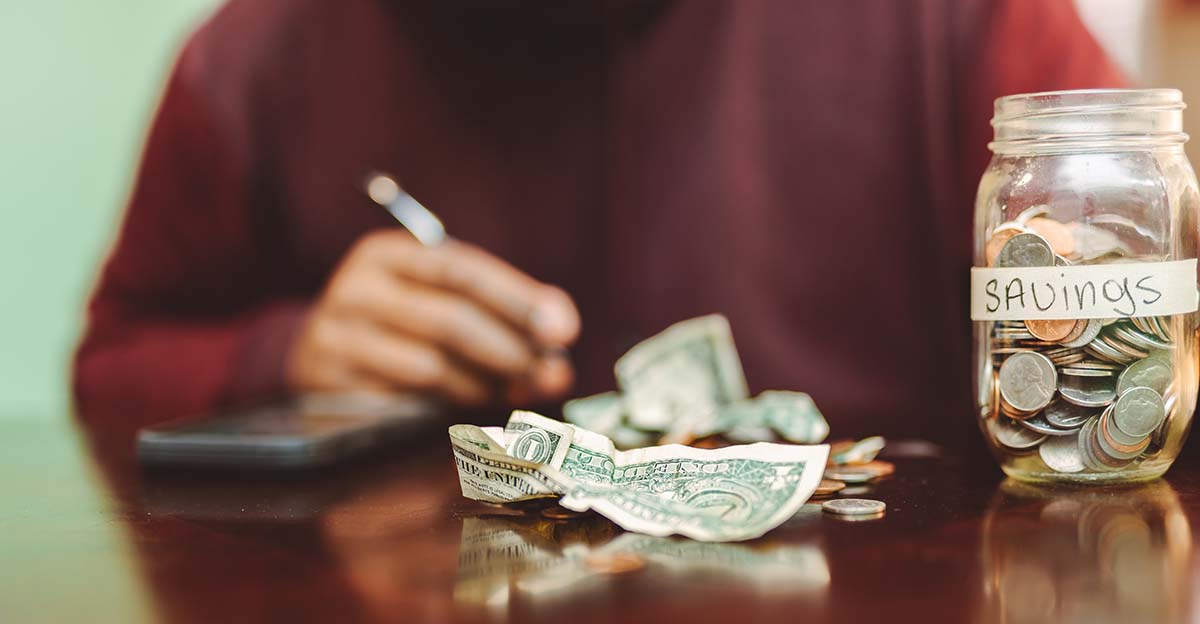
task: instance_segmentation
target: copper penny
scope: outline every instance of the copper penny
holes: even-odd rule
[[[873,460],[873,461],[857,466],[860,468],[873,471],[880,477],[891,475],[895,472],[895,465],[890,462],[879,460]]]
[[[822,479],[815,490],[815,495],[828,495],[839,491],[845,488],[846,486],[845,482],[829,479]]]
[[[1074,341],[1082,336],[1082,335],[1086,330],[1089,324],[1089,320],[1085,319],[1080,319],[1075,321],[1075,324],[1070,333],[1059,342],[1064,343],[1068,343]]]
[[[628,553],[601,554],[588,555],[584,560],[586,567],[593,572],[601,574],[622,574],[636,571],[645,567],[645,560],[640,556]]]
[[[556,506],[544,509],[540,512],[543,517],[556,520],[567,520],[576,518],[582,515],[583,513]]]
[[[1025,328],[1035,337],[1045,341],[1058,342],[1063,340],[1069,336],[1076,328],[1078,321],[1073,319],[1054,320],[1028,319],[1024,321]]]
[[[998,226],[985,246],[985,253],[988,266],[994,265],[995,260],[1009,239],[1019,234],[1029,231],[1019,225],[1011,224]]]
[[[1075,239],[1071,228],[1055,220],[1044,217],[1035,217],[1028,220],[1025,225],[1046,239],[1056,254],[1065,257],[1072,256],[1075,252]]]

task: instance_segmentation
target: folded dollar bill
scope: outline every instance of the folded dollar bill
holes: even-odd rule
[[[614,366],[619,390],[568,401],[562,409],[566,421],[609,438],[621,449],[637,448],[658,443],[682,443],[717,434],[737,443],[763,442],[781,439],[801,444],[821,443],[829,433],[829,426],[809,395],[800,392],[766,391],[751,399],[728,321],[722,315],[710,315],[682,321],[635,345]]]
[[[678,534],[702,541],[739,541],[758,537],[790,518],[812,494],[821,479],[829,450],[826,445],[804,446],[759,443],[708,450],[672,444],[619,452],[606,436],[529,412],[515,411],[505,428],[482,428],[471,425],[456,425],[448,429],[464,497],[498,504],[544,497],[561,497],[559,505],[577,511],[594,510],[627,530],[657,536]]]

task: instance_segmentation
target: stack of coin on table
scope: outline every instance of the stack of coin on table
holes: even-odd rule
[[[1167,317],[1005,321],[992,322],[988,334],[994,371],[986,427],[994,440],[1013,453],[1036,453],[1049,469],[1062,473],[1114,471],[1160,451],[1176,400],[1171,359],[1173,342]],[[1073,262],[1104,262],[1111,259],[1133,260],[1117,240],[1096,234],[1096,227],[1060,223],[1044,217],[1044,207],[1035,207],[1014,221],[996,227],[986,247],[989,262],[996,267],[1070,266]]]
[[[847,484],[864,484],[892,474],[895,468],[892,463],[875,459],[885,446],[885,439],[876,435],[858,441],[848,440],[832,442],[829,456],[822,483],[816,491],[817,495],[839,491]]]

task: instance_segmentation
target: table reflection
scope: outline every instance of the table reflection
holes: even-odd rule
[[[759,541],[746,544],[710,543],[680,538],[663,538],[623,532],[609,521],[592,513],[569,519],[549,519],[534,509],[521,513],[505,512],[463,518],[454,597],[457,604],[478,606],[502,613],[514,599],[533,604],[583,599],[609,590],[611,584],[633,577],[643,588],[673,582],[675,587],[692,587],[696,584],[679,582],[686,578],[706,581],[727,590],[800,593],[814,599],[823,599],[831,578],[823,551],[815,544],[788,544]],[[617,559],[625,564],[613,570],[610,563]]]
[[[982,556],[984,587],[980,621],[1001,623],[1048,622],[1125,622],[1187,620],[1191,612],[1188,569],[1192,548],[1190,528],[1176,492],[1165,480],[1127,489],[1065,490],[1045,489],[1009,480],[1002,484],[991,503],[983,523]]]

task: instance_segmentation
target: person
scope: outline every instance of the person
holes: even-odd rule
[[[395,0],[230,0],[191,37],[174,67],[152,126],[121,230],[95,288],[74,366],[76,410],[87,423],[149,422],[317,390],[362,390],[434,394],[465,408],[544,404],[613,387],[612,362],[631,345],[679,320],[717,311],[729,317],[751,389],[791,389],[811,392],[838,437],[878,434],[932,438],[972,419],[967,270],[972,261],[972,194],[986,162],[992,99],[1009,93],[1121,85],[1122,81],[1065,0],[864,0],[849,2],[611,0],[594,2],[430,3]],[[386,171],[443,220],[455,241],[429,249],[418,244],[362,191],[370,171]]]

